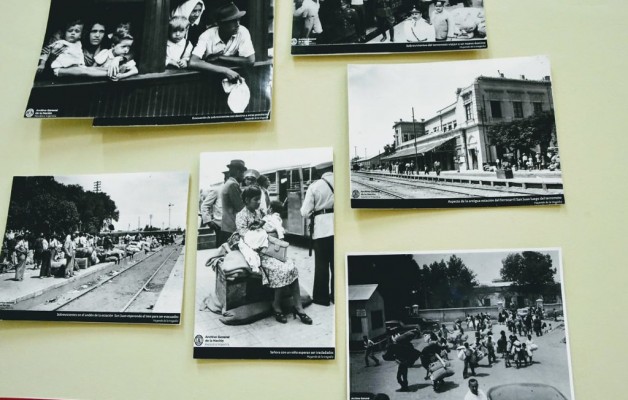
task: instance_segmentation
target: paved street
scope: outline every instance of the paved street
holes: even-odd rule
[[[232,347],[335,347],[335,325],[334,304],[328,307],[312,304],[304,310],[313,320],[313,325],[306,325],[289,315],[287,324],[280,324],[271,316],[250,324],[238,326],[226,325],[219,321],[220,316],[210,311],[205,307],[204,302],[209,293],[215,286],[215,273],[209,268],[204,265],[212,250],[197,251],[196,274],[197,279],[196,298],[195,334],[229,336],[228,344]],[[300,285],[310,294],[313,286],[314,270],[314,253],[310,258],[306,248],[291,244],[288,251],[288,257],[294,260],[299,272]]]
[[[462,374],[464,363],[456,358],[456,351],[450,351],[450,361],[455,372],[453,376],[445,380],[445,384],[439,393],[434,392],[429,380],[424,380],[425,372],[418,361],[408,372],[409,392],[398,392],[399,386],[396,380],[397,362],[382,361],[381,352],[375,355],[382,362],[380,366],[365,367],[364,353],[351,353],[350,358],[350,385],[352,393],[385,393],[392,399],[419,399],[462,400],[468,390],[468,380],[463,379]],[[542,383],[552,385],[562,393],[567,399],[571,398],[567,351],[567,346],[562,341],[565,336],[564,325],[557,326],[558,323],[553,323],[554,329],[541,337],[532,337],[539,348],[534,354],[533,365],[516,369],[513,361],[511,368],[506,368],[502,359],[498,357],[498,362],[491,367],[487,366],[486,357],[480,361],[480,366],[476,368],[476,375],[481,389],[486,392],[492,387],[508,383]],[[493,326],[494,336],[498,337],[500,330],[508,330],[502,325]],[[425,344],[422,338],[412,342],[419,351]]]

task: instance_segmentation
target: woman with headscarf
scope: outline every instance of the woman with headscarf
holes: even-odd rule
[[[187,0],[173,10],[171,17],[178,16],[182,16],[189,19],[190,24],[188,34],[188,39],[195,47],[201,34],[207,29],[201,22],[201,17],[205,10],[205,3],[201,0]]]

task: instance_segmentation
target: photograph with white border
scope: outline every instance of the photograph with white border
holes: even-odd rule
[[[352,253],[347,256],[347,326],[348,372],[347,398],[353,400],[439,399],[443,400],[478,399],[504,400],[521,399],[549,399],[574,400],[561,250],[557,248],[542,249],[459,250],[455,251],[375,253]]]
[[[41,46],[32,51],[40,56],[32,67],[34,79],[24,116],[28,118],[94,118],[94,126],[128,126],[198,124],[269,120],[271,112],[274,50],[273,43],[274,0],[51,0],[47,24]]]
[[[365,53],[393,53],[474,50],[487,48],[488,40],[484,0],[302,0],[294,0],[292,31],[292,55],[354,54]]]
[[[94,322],[179,324],[182,309],[189,174],[184,172],[141,173],[14,177],[0,259],[0,319]]]
[[[415,64],[348,65],[349,128],[351,191],[351,207],[356,208],[439,208],[550,205],[564,204],[562,171],[557,134],[549,59],[544,56]]]
[[[334,180],[332,147],[296,149],[201,153],[199,186],[194,345],[194,358],[267,359],[335,359],[334,272]]]

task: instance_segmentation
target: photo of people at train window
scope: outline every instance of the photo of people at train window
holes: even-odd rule
[[[122,0],[53,0],[44,41],[38,62],[33,90],[26,117],[39,117],[38,109],[46,108],[55,110],[53,116],[76,117],[93,117],[104,118],[131,117],[177,117],[183,108],[183,114],[194,113],[200,116],[224,115],[263,111],[267,114],[270,107],[270,98],[273,52],[272,36],[273,0],[254,1],[250,0]],[[184,107],[176,105],[159,110],[147,110],[148,105],[125,97],[144,96],[146,89],[156,83],[172,89],[155,91],[155,96],[168,96],[155,104],[167,104],[180,97]],[[118,106],[119,110],[99,110],[98,102],[90,102],[88,92]],[[207,105],[191,104],[191,99],[199,100],[199,96],[185,90],[188,84],[200,86]],[[87,105],[73,104],[81,96]],[[66,92],[60,91],[67,83]],[[206,122],[212,122],[212,118],[206,118]]]
[[[559,249],[514,249],[506,250],[400,254],[350,254],[347,258],[349,327],[349,399],[375,398],[379,394],[390,399],[523,399],[531,395],[536,399],[573,399],[568,341],[563,298],[561,254]]]
[[[292,43],[293,47],[293,54],[359,52],[436,50],[434,46],[421,48],[415,44],[479,41],[473,46],[485,46],[487,35],[486,20],[483,0],[446,0],[442,1],[428,0],[294,0]],[[457,49],[456,43],[451,43],[446,46],[451,50]],[[389,46],[392,44],[412,44],[415,46]],[[311,47],[324,46],[324,50],[318,51]],[[377,44],[381,46],[355,46],[354,45]]]
[[[189,175],[185,173],[160,173],[156,174],[117,174],[103,175],[14,177],[0,260],[0,319],[62,320],[96,322],[111,322],[178,323],[182,306],[185,229]],[[135,318],[121,315],[140,312],[147,315]],[[164,186],[169,187],[169,194],[162,193]]]
[[[197,247],[197,278],[194,358],[291,358],[295,359],[334,358],[334,188],[333,157],[332,148],[314,148],[270,151],[220,153],[205,153],[201,155],[199,202],[198,206],[199,228]]]
[[[396,65],[350,65],[348,69],[349,79],[349,126],[352,208],[431,208],[564,204],[563,179],[554,103],[550,62],[545,56],[504,59]]]

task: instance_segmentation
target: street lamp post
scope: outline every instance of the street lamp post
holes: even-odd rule
[[[168,229],[171,230],[171,209],[174,205],[173,203],[169,203],[168,206],[169,218],[169,222]]]

